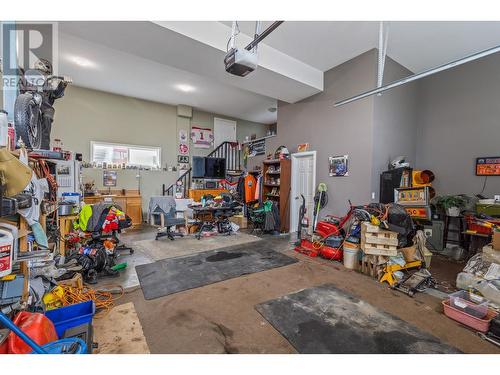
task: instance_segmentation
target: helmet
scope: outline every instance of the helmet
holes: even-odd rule
[[[52,66],[51,62],[45,59],[39,59],[35,64],[35,69],[36,69],[48,75],[51,75],[52,73]]]
[[[288,158],[289,154],[290,154],[288,149],[284,145],[280,146],[276,149],[274,157],[277,159],[282,158]]]
[[[389,165],[389,169],[393,169],[405,167],[409,167],[409,162],[406,162],[404,156],[398,156],[398,157],[391,161]]]

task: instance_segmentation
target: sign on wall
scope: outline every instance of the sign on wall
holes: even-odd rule
[[[482,157],[476,159],[476,176],[500,176],[500,157]]]
[[[189,153],[189,146],[186,144],[179,144],[179,154],[182,155],[188,155]]]
[[[189,163],[189,156],[185,155],[178,155],[178,163]]]
[[[208,128],[203,128],[192,126],[191,129],[191,140],[195,148],[209,148],[213,145],[214,138],[212,129]]]
[[[264,155],[266,150],[265,145],[265,139],[262,139],[257,141],[248,143],[248,149],[249,155],[247,156],[252,157],[258,155]]]
[[[184,129],[179,129],[179,143],[183,144],[187,144],[188,142],[188,132]]]

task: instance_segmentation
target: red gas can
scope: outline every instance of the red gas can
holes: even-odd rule
[[[15,316],[13,323],[17,326],[39,345],[43,345],[57,340],[58,338],[54,325],[45,315],[38,313],[33,313],[22,311]],[[9,354],[24,354],[32,352],[34,350],[29,346],[20,338],[11,332],[7,340],[8,344],[8,350]]]

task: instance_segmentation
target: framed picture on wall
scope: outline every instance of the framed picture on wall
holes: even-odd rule
[[[332,177],[337,177],[348,176],[348,155],[341,155],[339,156],[335,156],[329,157],[329,176]]]
[[[117,172],[112,170],[104,170],[103,173],[103,186],[108,187],[116,187],[117,185]]]

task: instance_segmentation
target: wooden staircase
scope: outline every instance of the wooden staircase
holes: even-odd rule
[[[224,142],[212,151],[206,157],[221,158],[225,158],[226,162],[226,177],[233,176],[241,174],[242,168],[241,162],[242,160],[240,146],[238,142]],[[186,172],[181,175],[176,181],[168,187],[164,184],[162,186],[162,195],[168,195],[173,196],[174,194],[176,185],[181,180],[183,188],[183,198],[187,198],[190,187],[191,189],[192,175],[192,168],[189,168]]]

